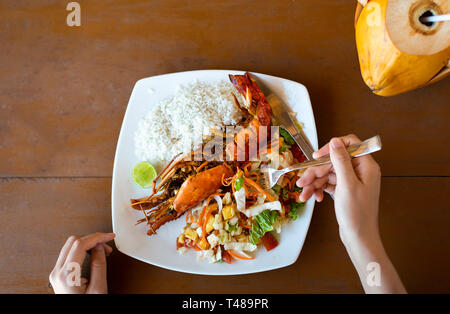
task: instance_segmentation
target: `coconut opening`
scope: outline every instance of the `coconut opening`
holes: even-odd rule
[[[437,16],[442,14],[447,11],[448,0],[388,0],[386,8],[386,27],[391,40],[396,48],[405,53],[412,55],[428,55],[435,54],[449,48],[450,40],[448,35],[450,31],[450,23],[428,22],[422,20],[428,16]]]
[[[427,17],[434,16],[436,15],[434,11],[430,10],[427,10],[419,16],[419,22],[428,27],[433,27],[436,22],[428,22],[424,20]]]
[[[419,1],[412,3],[412,4],[409,10],[409,18],[411,26],[414,30],[424,35],[433,35],[440,26],[438,22],[430,22],[424,21],[425,17],[440,15],[441,11],[438,5],[432,1],[426,0]]]

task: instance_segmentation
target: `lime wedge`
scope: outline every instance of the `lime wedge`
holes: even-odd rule
[[[157,173],[157,172],[154,167],[150,162],[144,161],[135,165],[135,166],[132,171],[132,178],[135,182],[136,183],[143,188],[149,188],[152,186],[152,182],[155,177],[156,177]]]

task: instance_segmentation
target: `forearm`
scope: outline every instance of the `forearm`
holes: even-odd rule
[[[352,261],[357,271],[364,289],[366,293],[407,293],[394,267],[386,253],[380,238],[378,232],[373,232],[364,238],[357,236],[345,234],[345,232],[341,232],[341,238]]]

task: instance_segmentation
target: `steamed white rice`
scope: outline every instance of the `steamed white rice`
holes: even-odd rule
[[[238,123],[242,116],[234,104],[232,92],[238,97],[232,84],[226,81],[222,81],[215,83],[209,83],[197,81],[191,84],[178,86],[174,96],[160,102],[155,108],[139,121],[138,128],[134,138],[135,146],[135,153],[139,159],[151,162],[159,170],[178,153],[189,152],[194,144],[202,141],[202,134],[209,134],[209,128],[220,128],[225,125],[233,125]]]

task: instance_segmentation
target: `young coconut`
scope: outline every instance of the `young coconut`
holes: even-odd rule
[[[362,76],[365,83],[375,94],[383,96],[391,96],[421,87],[435,82],[450,74],[450,22],[439,22],[431,23],[421,20],[424,16],[447,14],[450,10],[450,0],[359,0],[355,15],[356,42]]]

